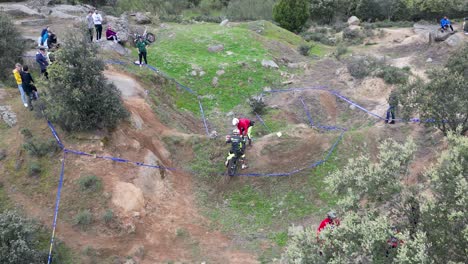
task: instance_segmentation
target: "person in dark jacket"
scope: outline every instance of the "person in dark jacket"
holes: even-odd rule
[[[238,129],[234,129],[232,135],[233,136],[229,135],[226,137],[226,143],[231,143],[231,148],[225,163],[225,166],[228,166],[230,160],[235,157],[239,159],[240,159],[242,165],[241,167],[242,169],[246,169],[248,167],[245,161],[245,141],[243,137],[239,134],[239,130]]]
[[[39,65],[41,70],[41,74],[43,74],[48,80],[48,75],[47,68],[49,64],[46,53],[45,48],[40,48],[36,55],[36,61]]]
[[[49,37],[47,39],[47,45],[49,49],[49,50],[56,49],[58,48],[57,37],[55,33],[51,31],[49,31]]]
[[[35,93],[36,92],[37,94],[37,90],[33,83],[34,83],[34,81],[31,75],[28,70],[30,68],[26,65],[23,66],[23,70],[21,73],[21,77],[24,91],[27,97],[27,101],[29,106],[29,108],[32,112],[33,108],[31,101],[34,99]]]
[[[149,45],[149,42],[141,37],[142,36],[138,36],[138,38],[136,42],[136,46],[138,50],[139,58],[139,64],[141,68],[142,66],[142,59],[144,59],[145,64],[149,64],[147,62],[147,53],[146,46]]]
[[[397,108],[398,104],[398,95],[396,90],[393,90],[390,95],[388,100],[389,106],[386,115],[385,123],[394,124],[395,124],[395,112]],[[390,118],[391,115],[391,120]]]

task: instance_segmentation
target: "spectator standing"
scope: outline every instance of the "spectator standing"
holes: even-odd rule
[[[465,17],[464,19],[463,26],[463,30],[465,35],[468,35],[468,17]]]
[[[45,41],[47,38],[46,34],[48,34],[49,28],[49,26],[48,26],[42,30],[40,36],[40,46],[43,46]]]
[[[58,48],[57,42],[57,38],[56,34],[51,31],[49,31],[49,37],[47,39],[47,45],[50,51],[51,50]]]
[[[45,49],[41,47],[39,50],[40,51],[36,53],[36,61],[39,65],[41,70],[41,74],[43,74],[44,75],[46,79],[48,79],[48,75],[47,68],[49,64],[46,53]]]
[[[144,60],[145,64],[149,64],[147,62],[147,53],[146,46],[150,44],[149,43],[147,40],[143,39],[143,37],[139,36],[137,41],[136,44],[137,49],[138,47],[139,61],[140,67],[142,67],[142,57]]]
[[[26,95],[23,88],[23,84],[21,76],[21,68],[22,68],[21,64],[17,63],[15,65],[15,69],[13,70],[13,74],[15,78],[16,82],[18,86],[19,92],[20,90],[21,99],[25,107],[29,107],[28,106]]]
[[[88,14],[86,18],[87,25],[90,38],[91,43],[93,40],[94,28],[94,24],[93,13],[90,9],[90,11],[88,11]]]
[[[101,13],[100,15],[97,9],[96,9],[94,14],[92,16],[95,28],[96,28],[96,41],[100,41],[102,33],[102,18]]]
[[[385,123],[394,124],[395,124],[395,112],[397,108],[399,102],[398,97],[397,91],[395,90],[393,90],[390,94],[388,101],[389,105],[386,115]],[[391,116],[391,120],[390,118]]]
[[[37,90],[34,85],[33,86],[34,81],[31,75],[28,70],[29,69],[27,65],[25,65],[24,67],[23,65],[23,70],[21,73],[21,77],[24,91],[27,97],[27,103],[29,106],[29,108],[32,112],[33,108],[31,101],[34,97],[35,95],[34,91]]]

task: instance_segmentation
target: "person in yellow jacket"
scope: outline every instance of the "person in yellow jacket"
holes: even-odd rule
[[[15,68],[13,71],[13,74],[14,76],[20,92],[22,101],[25,107],[28,107],[27,98],[22,85],[22,81],[21,76],[20,74],[22,69],[22,65],[18,63],[16,63]]]

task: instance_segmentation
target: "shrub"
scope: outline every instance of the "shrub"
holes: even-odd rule
[[[14,212],[8,211],[0,213],[0,263],[10,264],[25,263],[37,264],[46,262],[46,257],[45,253],[38,250],[37,238],[38,230],[37,226]]]
[[[460,48],[450,56],[450,58],[447,63],[446,67],[451,71],[460,73],[465,79],[468,79],[468,46],[466,43],[464,46]]]
[[[299,32],[306,22],[309,16],[309,8],[307,0],[279,0],[279,2],[274,6],[273,11],[273,17],[276,22],[282,27],[293,32]]]
[[[85,229],[92,223],[93,219],[92,213],[88,210],[82,210],[76,215],[74,220],[74,224],[81,227],[83,229]]]
[[[59,147],[57,143],[54,139],[44,140],[37,138],[31,138],[26,140],[26,143],[23,144],[23,148],[31,155],[39,157],[42,157],[48,154],[55,154],[59,149]]]
[[[113,221],[114,215],[113,211],[111,209],[107,209],[103,215],[102,220],[103,218],[103,221],[107,224],[111,223]]]
[[[349,62],[347,66],[348,70],[351,75],[352,76],[356,78],[361,79],[371,74],[372,70],[373,64],[369,59],[365,58],[361,58],[357,59],[354,59]]]
[[[21,133],[25,138],[26,139],[31,139],[33,137],[32,133],[29,129],[25,128],[22,128],[20,132],[21,132]]]
[[[257,114],[262,115],[266,112],[266,105],[263,99],[263,97],[259,96],[257,97],[253,97],[249,98],[249,104],[251,107],[251,111],[253,114]]]
[[[360,30],[353,30],[349,28],[345,28],[343,31],[343,39],[349,43],[352,44],[361,44],[363,41],[364,36],[363,35]]]
[[[200,15],[202,16],[197,16],[192,18],[193,20],[202,22],[200,21],[211,23],[221,23],[223,20],[223,18],[218,16],[214,16]]]
[[[26,45],[23,44],[25,40],[22,38],[20,33],[12,22],[12,18],[8,16],[4,13],[0,11],[0,35],[4,36],[0,42],[0,80],[9,80],[13,83],[14,79],[12,73],[15,63],[21,62],[21,57],[25,49]]]
[[[226,15],[229,19],[240,20],[272,20],[273,16],[273,8],[276,0],[265,0],[261,1],[255,0],[231,0],[228,6],[226,11]]]
[[[405,84],[408,80],[408,73],[409,69],[406,70],[391,66],[385,66],[383,67],[382,67],[377,71],[376,76],[383,79],[386,83],[391,84]]]
[[[28,173],[29,171],[29,176],[36,176],[40,174],[42,170],[40,164],[36,162],[33,162],[29,164]]]
[[[199,7],[203,14],[207,15],[213,10],[220,10],[223,6],[222,2],[219,0],[201,0]]]
[[[326,45],[334,45],[336,44],[336,40],[335,42],[334,39],[329,37],[328,34],[321,32],[307,32],[302,34],[303,38],[307,41],[312,41],[319,42]]]
[[[310,53],[311,46],[307,45],[300,45],[298,48],[299,53],[304,56],[309,56],[309,51]]]
[[[102,187],[102,180],[96,176],[94,175],[86,175],[88,176],[83,176],[78,179],[78,183],[81,191],[96,192],[100,191]]]
[[[120,92],[113,84],[107,83],[106,79],[103,74],[104,67],[104,63],[98,55],[98,49],[97,45],[90,43],[86,31],[83,29],[77,32],[69,32],[67,37],[64,38],[63,47],[57,53],[57,61],[49,67],[49,82],[46,112],[51,120],[56,122],[64,129],[68,131],[79,131],[106,128],[114,128],[120,120],[128,116],[128,113],[124,107],[120,96]]]
[[[334,54],[335,58],[340,59],[342,55],[346,54],[348,50],[347,46],[343,45],[345,44],[340,43],[335,50]]]

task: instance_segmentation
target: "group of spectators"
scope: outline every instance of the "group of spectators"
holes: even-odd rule
[[[50,50],[54,50],[58,48],[59,46],[57,39],[57,36],[48,26],[42,30],[40,35],[38,43],[40,47],[42,47],[46,48]]]
[[[19,89],[22,101],[25,107],[31,109],[29,110],[33,111],[32,100],[37,100],[38,96],[37,89],[34,84],[34,80],[29,72],[29,67],[26,65],[22,66],[21,64],[17,63],[13,72],[14,77]]]

